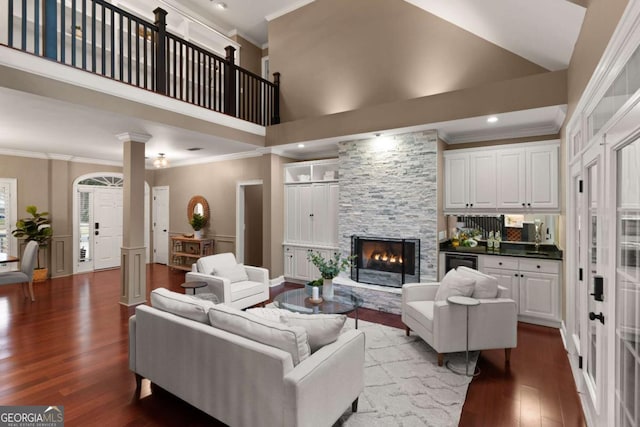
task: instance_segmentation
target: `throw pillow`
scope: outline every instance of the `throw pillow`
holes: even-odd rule
[[[495,299],[498,294],[498,280],[494,277],[464,266],[457,267],[457,272],[468,278],[475,279],[475,285],[472,297],[478,299]]]
[[[176,315],[203,323],[209,324],[209,319],[207,313],[210,308],[215,306],[214,302],[196,298],[192,296],[174,292],[164,288],[159,288],[151,291],[151,304],[154,308],[171,313]]]
[[[285,351],[291,354],[294,366],[309,357],[310,350],[307,333],[303,327],[289,326],[284,324],[263,319],[255,315],[221,304],[212,306],[208,314],[211,325],[226,331]]]
[[[466,277],[454,270],[450,270],[442,280],[435,296],[435,301],[446,301],[447,298],[451,296],[464,296],[469,297],[473,294],[475,282],[475,280]]]
[[[336,314],[304,314],[292,312],[288,310],[276,308],[252,308],[245,311],[268,320],[283,323],[292,326],[299,326],[304,327],[308,335],[309,344],[312,352],[313,353],[325,345],[335,342],[340,334],[346,320],[347,316]]]
[[[229,279],[231,283],[239,282],[244,281],[248,281],[249,279],[243,264],[237,264],[231,267],[219,268],[213,270],[212,274],[217,276]]]

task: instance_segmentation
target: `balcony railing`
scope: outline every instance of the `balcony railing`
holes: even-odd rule
[[[159,8],[154,10],[155,22],[151,23],[103,0],[8,0],[7,28],[6,39],[0,38],[2,44],[125,83],[263,126],[279,123],[279,73],[274,73],[274,84],[234,64],[235,50],[231,45],[226,48],[226,58],[221,57],[196,44],[168,32],[166,28],[166,11]]]

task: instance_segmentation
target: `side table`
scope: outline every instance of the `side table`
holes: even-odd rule
[[[185,288],[185,294],[187,294],[187,290],[191,288],[192,292],[191,295],[195,295],[195,290],[198,288],[206,287],[207,283],[203,281],[189,281],[191,282],[186,282],[180,285],[184,290]]]
[[[480,301],[474,298],[461,296],[451,296],[447,298],[448,302],[452,304],[461,305],[466,307],[466,350],[465,348],[466,355],[466,359],[465,370],[464,374],[451,367],[448,359],[446,363],[446,367],[456,374],[463,375],[470,377],[479,375],[480,371],[476,368],[472,374],[469,374],[468,370],[469,364],[469,307],[479,305]]]

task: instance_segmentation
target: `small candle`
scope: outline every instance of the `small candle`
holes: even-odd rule
[[[317,286],[313,286],[312,291],[312,298],[315,300],[319,299],[319,290]]]

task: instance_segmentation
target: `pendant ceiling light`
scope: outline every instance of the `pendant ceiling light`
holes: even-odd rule
[[[168,164],[168,159],[166,158],[164,153],[159,153],[159,156],[154,159],[153,163],[154,167],[159,168],[164,168],[168,167],[169,163]]]

